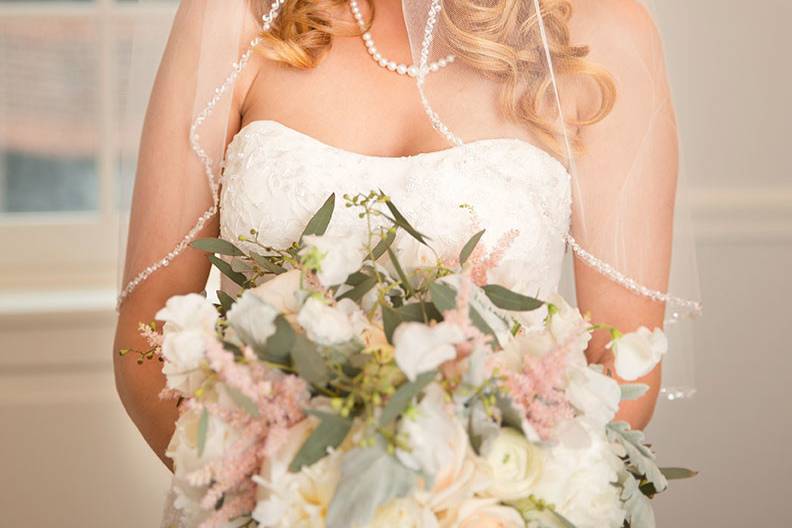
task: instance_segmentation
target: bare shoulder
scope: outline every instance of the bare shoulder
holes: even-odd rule
[[[655,53],[660,45],[660,35],[654,17],[640,0],[572,0],[573,14],[570,24],[573,38],[577,43],[589,45],[594,56],[606,50],[630,52],[645,56]]]

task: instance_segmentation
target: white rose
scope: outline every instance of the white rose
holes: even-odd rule
[[[301,300],[299,295],[301,272],[300,270],[294,269],[280,274],[268,280],[262,284],[250,290],[278,311],[282,313],[289,314],[295,313],[299,310]]]
[[[590,436],[585,448],[568,447],[562,444],[543,449],[544,455],[544,464],[542,478],[538,480],[532,492],[536,497],[553,504],[558,511],[578,528],[622,528],[625,516],[620,499],[620,489],[614,485],[618,479],[618,473],[623,467],[623,463],[613,452],[608,443],[603,431],[594,429],[584,420],[578,420],[580,428]]]
[[[279,314],[276,309],[251,291],[247,290],[239,297],[228,312],[227,317],[229,324],[245,343],[251,345],[263,345],[276,332],[275,319]]]
[[[492,469],[493,477],[492,485],[488,490],[488,494],[500,500],[516,500],[528,497],[533,491],[543,471],[543,458],[541,449],[527,440],[522,433],[510,428],[503,428],[499,434],[488,439],[481,445],[481,455],[489,464]]]
[[[164,308],[160,309],[154,318],[166,322],[166,328],[173,330],[194,330],[214,335],[218,314],[214,306],[204,296],[192,293],[187,295],[175,296],[168,299]]]
[[[349,275],[361,268],[365,253],[365,249],[360,235],[345,232],[343,235],[308,235],[303,238],[306,245],[300,254],[304,255],[313,251],[318,251],[320,258],[319,268],[317,272],[317,276],[320,282],[326,287],[343,283]]]
[[[624,335],[612,341],[608,346],[613,349],[615,357],[615,367],[617,375],[622,379],[630,381],[635,380],[651,372],[668,350],[668,341],[663,331],[657,327],[653,332],[645,327],[641,327],[635,331]]]
[[[525,524],[519,512],[513,508],[499,504],[497,499],[470,498],[460,505],[458,509],[447,512],[442,521],[443,528],[524,528]]]
[[[349,299],[343,299],[337,302],[335,306],[331,306],[312,296],[305,302],[298,315],[298,323],[304,328],[309,339],[319,344],[330,346],[347,342],[361,334],[368,323],[365,316],[354,302]]]
[[[437,520],[432,511],[418,503],[414,498],[401,498],[392,500],[379,508],[375,513],[374,518],[367,526],[367,528],[436,528],[438,525]]]
[[[208,336],[202,332],[194,330],[180,331],[170,331],[166,329],[163,340],[162,353],[164,360],[162,371],[166,378],[166,387],[191,395],[202,383],[207,376],[202,367],[204,362]]]
[[[324,517],[340,478],[340,452],[337,451],[321,459],[311,466],[295,473],[289,472],[288,468],[295,455],[318,424],[318,419],[310,416],[289,429],[276,452],[265,459],[260,474],[252,478],[259,486],[258,501],[252,515],[262,528],[290,528],[296,526],[307,528],[325,528]]]
[[[589,324],[581,315],[578,309],[570,306],[562,296],[555,294],[548,301],[557,309],[549,319],[548,329],[559,345],[571,344],[569,357],[576,363],[586,365],[585,351],[591,338],[588,328]]]
[[[393,342],[395,349],[395,359],[398,366],[410,380],[414,381],[419,374],[433,370],[443,363],[456,357],[456,349],[454,345],[464,340],[464,334],[458,326],[445,322],[430,326],[417,322],[404,322],[397,327],[393,335]]]
[[[408,440],[409,450],[397,450],[397,456],[404,465],[417,471],[422,471],[433,477],[438,476],[441,472],[457,473],[465,457],[469,445],[465,429],[449,408],[445,392],[437,383],[432,383],[426,388],[423,398],[417,406],[415,417],[404,417],[400,422],[399,430]]]

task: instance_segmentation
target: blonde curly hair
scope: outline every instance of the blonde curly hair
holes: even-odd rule
[[[526,126],[547,148],[559,155],[563,150],[555,112],[548,115],[546,102],[553,97],[553,89],[540,29],[533,2],[525,0],[442,0],[444,5],[436,29],[457,59],[476,69],[484,76],[500,83],[499,102],[501,111],[506,118]],[[259,51],[269,59],[301,69],[315,68],[331,48],[335,36],[360,36],[360,30],[355,23],[339,20],[336,14],[349,0],[286,0],[270,31],[263,33]],[[558,77],[582,77],[593,81],[599,92],[599,107],[590,115],[567,120],[568,125],[579,128],[594,124],[605,118],[613,108],[616,98],[615,81],[606,70],[586,59],[589,47],[571,44],[569,25],[573,10],[570,0],[540,0],[539,4],[555,72]],[[573,149],[578,153],[583,150],[578,137],[571,137]],[[372,14],[368,21],[370,26],[375,13],[373,0],[365,0]],[[255,6],[260,12],[263,4]]]

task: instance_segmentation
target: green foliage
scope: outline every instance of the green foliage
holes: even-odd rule
[[[236,299],[231,296],[223,290],[217,290],[216,293],[221,306],[224,312],[228,312],[236,300]]]
[[[396,237],[396,228],[388,231],[387,235],[379,241],[377,245],[373,248],[372,252],[368,257],[375,261],[378,259],[390,248]]]
[[[242,273],[234,271],[230,264],[227,262],[214,255],[209,255],[208,258],[213,265],[222,273],[238,285],[244,288],[248,283],[246,276]]]
[[[233,244],[225,240],[217,238],[200,238],[202,239],[197,239],[190,243],[190,246],[209,253],[218,254],[235,257],[238,256],[243,256],[246,254]]]
[[[228,394],[235,403],[253,417],[258,417],[259,413],[258,409],[254,401],[234,387],[226,385],[226,390]]]
[[[347,528],[367,525],[372,519],[376,509],[393,499],[407,496],[415,486],[418,475],[404,466],[392,456],[388,454],[380,443],[373,447],[353,449],[343,456],[340,481],[328,509],[326,523],[327,528]]]
[[[470,256],[486,230],[481,230],[481,231],[473,235],[463,247],[459,255],[459,262],[460,266],[464,264]]]
[[[352,287],[353,288],[336,297],[337,300],[348,298],[358,303],[377,283],[377,278],[361,273],[365,278]],[[357,282],[358,277],[354,278]]]
[[[644,433],[639,430],[631,430],[629,425],[625,422],[613,422],[607,425],[607,434],[610,441],[615,442],[623,446],[630,464],[636,473],[643,476],[647,481],[651,483],[658,492],[664,491],[667,487],[667,480],[658,467],[653,453],[645,443]]]
[[[309,221],[300,237],[300,242],[306,235],[322,235],[325,233],[333,214],[335,202],[335,193],[332,193],[320,208]]]
[[[418,376],[415,381],[404,383],[391,397],[383,409],[381,414],[379,423],[381,427],[385,427],[398,418],[404,411],[416,396],[430,383],[434,380],[437,375],[437,371],[429,371]]]
[[[399,261],[394,252],[388,247],[387,252],[388,256],[396,271],[399,278],[400,283],[402,287],[406,293],[408,298],[414,294],[414,290]]]
[[[296,473],[304,466],[309,466],[326,456],[328,448],[336,448],[344,441],[352,425],[352,421],[337,414],[309,409],[305,412],[320,419],[320,423],[307,439],[290,463],[289,470]]]
[[[429,287],[432,300],[438,311],[443,312],[447,310],[453,310],[456,306],[456,290],[450,285],[438,282],[434,282]],[[469,316],[472,323],[475,326],[484,334],[492,336],[495,342],[498,342],[497,336],[494,331],[477,310],[471,304],[469,308]]]
[[[645,384],[620,384],[621,394],[621,401],[632,400],[636,400],[643,396],[648,390],[649,386]]]
[[[546,303],[537,299],[514,292],[500,285],[494,284],[482,286],[483,291],[494,305],[502,309],[512,311],[530,311],[538,309]]]
[[[316,344],[311,341],[303,334],[295,334],[294,343],[291,353],[293,366],[299,376],[313,385],[321,387],[326,385],[331,378],[332,374],[325,360],[319,352]]]
[[[291,325],[283,314],[279,314],[274,321],[276,329],[275,333],[269,337],[262,350],[255,348],[257,354],[262,360],[284,364],[288,363],[289,358],[296,339],[296,335]]]
[[[198,456],[202,457],[205,448],[207,436],[208,424],[209,416],[208,411],[205,407],[202,411],[199,421],[197,435],[197,448]]]
[[[251,253],[250,256],[256,264],[257,264],[266,272],[278,275],[279,274],[284,273],[286,269],[272,261],[271,257],[266,256],[255,253]]]
[[[394,224],[408,232],[414,238],[421,243],[428,246],[427,242],[428,238],[413,227],[407,220],[390,200],[386,200],[385,203],[387,207],[393,216],[392,220]]]

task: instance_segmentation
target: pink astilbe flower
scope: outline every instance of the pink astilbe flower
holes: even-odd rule
[[[217,528],[226,526],[229,521],[250,513],[255,507],[257,501],[255,485],[250,481],[241,489],[237,490],[237,494],[232,497],[225,498],[222,507],[213,513],[208,519],[201,523],[200,528]]]
[[[447,379],[453,379],[461,376],[467,368],[465,360],[475,350],[480,347],[487,346],[492,338],[482,333],[480,329],[473,324],[470,318],[470,306],[471,282],[468,276],[461,276],[459,291],[456,298],[456,306],[452,309],[443,312],[443,320],[448,323],[456,325],[461,329],[465,339],[455,345],[457,354],[456,358],[446,362],[441,367],[442,375]]]
[[[487,284],[487,273],[498,266],[513,242],[519,235],[519,230],[515,229],[511,229],[502,235],[492,250],[486,256],[483,247],[479,244],[474,250],[469,259],[472,264],[471,269],[471,278],[478,287]]]
[[[149,324],[139,323],[138,328],[138,332],[146,341],[149,347],[154,348],[157,355],[161,355],[161,349],[164,337],[164,336]]]
[[[528,355],[524,357],[522,370],[517,372],[505,371],[503,383],[511,398],[514,405],[521,409],[527,422],[532,426],[542,440],[550,440],[557,425],[574,417],[574,409],[565,396],[566,373],[568,349],[571,345],[571,341],[566,343],[539,357]]]

